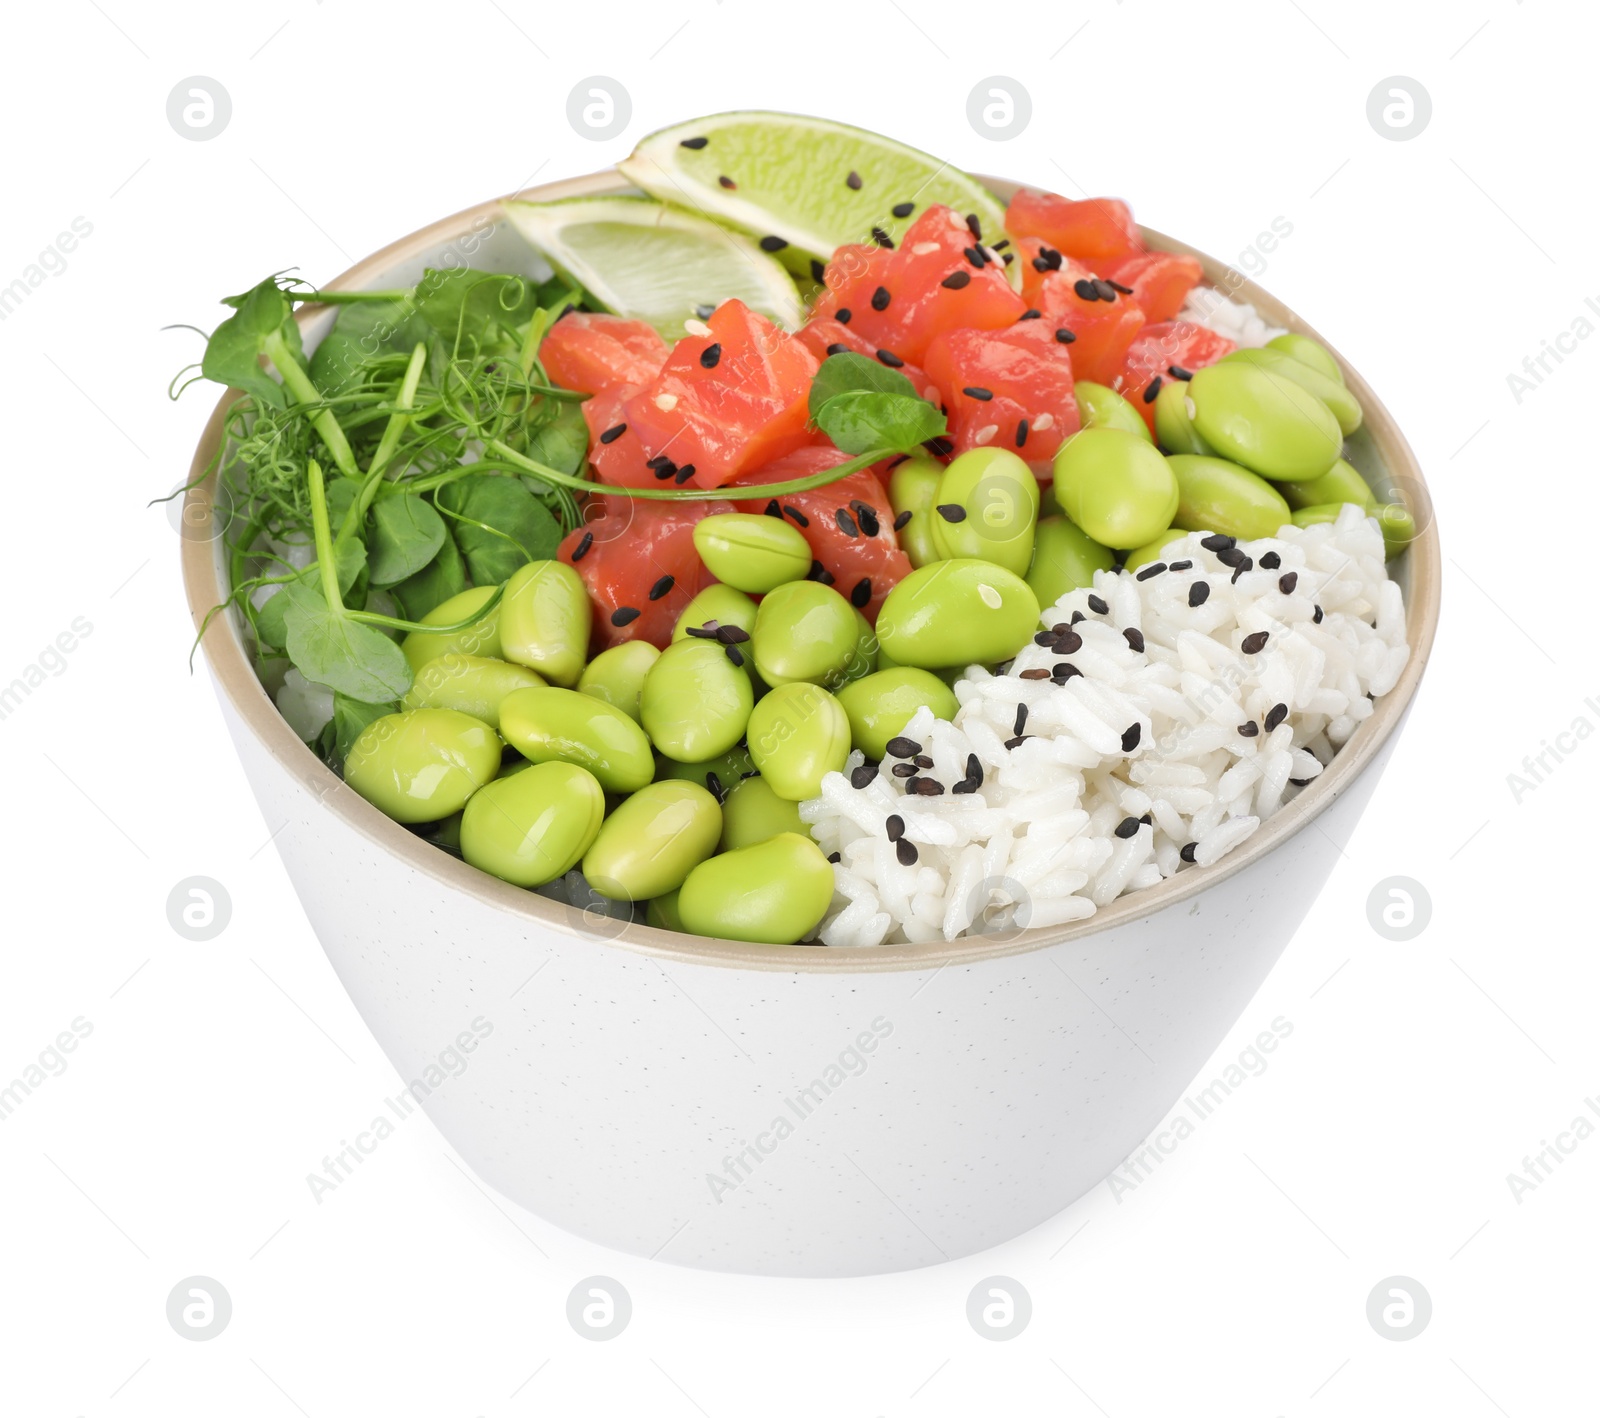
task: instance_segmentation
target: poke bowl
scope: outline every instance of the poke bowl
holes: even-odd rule
[[[663,618],[661,658],[722,657],[764,704],[786,691],[797,708],[739,736],[756,761],[726,783],[679,772],[661,744],[704,745],[722,679],[680,698],[642,776],[674,806],[708,793],[720,817],[690,866],[637,891],[599,888],[639,868],[626,853],[596,856],[595,837],[644,786],[604,777],[613,768],[513,728],[517,706],[556,702],[604,652],[633,643],[597,591],[590,642],[567,671],[523,657],[472,790],[496,801],[492,827],[459,812],[404,820],[418,789],[371,745],[451,700],[407,700],[353,725],[330,767],[337,727],[303,722],[309,689],[264,665],[257,615],[233,595],[251,562],[250,490],[229,479],[227,454],[241,434],[239,389],[224,394],[197,449],[183,514],[186,593],[232,740],[295,890],[336,973],[415,1100],[483,1181],[552,1224],[636,1256],[741,1273],[831,1276],[881,1273],[962,1258],[1043,1223],[1101,1181],[1151,1132],[1228,1033],[1315,902],[1391,754],[1423,672],[1437,623],[1441,561],[1424,479],[1398,428],[1357,372],[1331,355],[1360,425],[1336,435],[1340,462],[1405,513],[1405,535],[1386,546],[1371,502],[1264,533],[1157,527],[1066,583],[1045,581],[1001,654],[941,601],[920,619],[905,610],[914,576],[997,560],[942,552],[854,605],[880,622],[869,665],[828,683],[778,672],[809,641],[789,622],[777,638],[716,617],[673,630],[711,585],[776,607],[783,587],[752,580],[722,542],[695,538],[708,573]],[[641,195],[638,156],[623,167],[487,201],[398,240],[299,301],[294,335],[311,359],[365,292],[420,288],[428,272],[461,268],[547,282],[573,266],[530,244],[531,211]],[[518,809],[494,794],[545,766],[584,776],[598,774],[593,823],[530,876],[500,823]],[[1343,595],[1369,651],[1336,708],[1360,716],[1319,740],[1298,730],[1333,682],[1320,661],[1274,659],[1261,646],[1325,619],[1297,583]],[[860,712],[798,787],[782,754],[819,697],[840,699],[886,669],[936,674],[953,698],[906,701],[894,723]],[[1317,339],[1312,327],[1236,271],[1153,230],[1129,228],[1142,250],[1192,260],[1200,284],[1247,349],[1265,331]],[[1106,424],[1097,382],[1079,378],[1079,422],[1050,461],[1060,483],[1017,517],[1105,525],[1092,474],[1074,494],[1065,449]],[[982,448],[987,388],[963,381],[932,444],[928,517],[941,517],[962,460]],[[756,492],[750,508],[701,499],[737,546],[782,555],[818,506]],[[581,575],[598,504],[630,509],[609,540],[618,577],[635,552],[661,584],[626,496],[579,490],[559,561]],[[1222,731],[1251,740],[1244,815],[1184,804]],[[774,783],[776,826],[728,841],[744,778]],[[718,307],[680,312],[682,351],[698,365],[728,326]],[[1198,372],[1173,359],[1121,391],[1134,414]],[[886,470],[864,519],[890,542],[910,525]],[[694,468],[645,444],[634,456],[658,462],[636,485],[693,491]],[[1016,573],[976,572],[978,605],[1037,579],[1037,547]],[[916,659],[927,625],[970,649],[968,669]],[[864,241],[863,298],[877,295],[870,248],[911,253],[904,220]],[[1185,465],[1184,504],[1206,506],[1203,480],[1216,453],[1200,436]],[[706,490],[794,486],[830,463],[800,461],[763,482],[732,477]],[[1115,694],[1139,705],[1137,720],[1095,748],[1095,725]],[[1010,235],[1002,243],[1052,276],[1062,270],[1060,248]],[[811,304],[848,299],[795,263],[794,285]],[[577,455],[583,480],[606,432],[633,419],[606,414]],[[832,340],[808,357],[807,378],[851,352]],[[1030,189],[984,177],[997,209]],[[1173,444],[1122,426],[1116,435],[1156,452]],[[825,587],[819,543],[814,562],[795,582]],[[991,459],[978,470],[986,493],[1005,472]],[[1011,265],[991,246],[971,271]],[[803,923],[769,927],[771,901]],[[689,767],[727,759],[682,746]],[[315,552],[284,574],[317,577]],[[690,812],[673,840],[705,835]],[[463,758],[434,756],[432,783]]]

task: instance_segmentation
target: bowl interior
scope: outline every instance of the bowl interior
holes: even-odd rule
[[[1365,767],[1398,724],[1418,685],[1431,649],[1439,610],[1440,554],[1427,487],[1413,454],[1387,411],[1359,375],[1341,358],[1347,382],[1362,404],[1365,424],[1347,443],[1349,458],[1375,488],[1412,508],[1422,534],[1389,569],[1405,593],[1411,658],[1400,680],[1320,777],[1263,824],[1247,843],[1210,868],[1189,868],[1157,886],[1119,898],[1084,922],[1021,932],[1001,940],[978,936],[947,943],[850,949],[758,946],[631,925],[597,935],[586,929],[583,913],[486,875],[416,837],[347,789],[283,721],[255,674],[236,614],[213,618],[201,640],[220,691],[280,766],[354,830],[386,846],[414,868],[526,918],[530,933],[555,933],[599,949],[609,946],[684,961],[757,969],[870,971],[924,969],[1029,951],[1100,932],[1181,902],[1258,860],[1315,819]],[[327,284],[331,289],[394,288],[414,284],[428,267],[465,266],[544,277],[549,268],[505,219],[498,198],[446,218],[385,247]],[[1321,339],[1315,330],[1287,307],[1225,264],[1151,229],[1143,230],[1150,247],[1195,255],[1205,268],[1205,281],[1254,306],[1266,321]],[[184,573],[190,608],[197,627],[225,596],[228,577],[226,538],[183,541]],[[553,183],[513,195],[539,200],[634,191],[611,170]],[[231,392],[220,401],[194,457],[191,479],[208,468],[220,442]],[[189,492],[185,525],[210,525],[216,490],[212,476]],[[308,349],[333,325],[335,310],[308,306],[299,315]],[[1018,184],[984,178],[1003,201]]]

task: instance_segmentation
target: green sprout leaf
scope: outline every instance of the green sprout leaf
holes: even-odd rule
[[[828,356],[822,363],[813,379],[808,396],[808,409],[814,422],[822,406],[831,398],[847,392],[869,392],[917,398],[917,390],[906,376],[874,360],[853,352],[844,352]]]
[[[528,561],[554,558],[564,532],[549,511],[518,478],[476,473],[440,488],[437,498],[440,506],[453,520],[456,538],[474,583],[481,585],[502,582]]]
[[[386,587],[405,580],[424,569],[434,558],[445,541],[447,533],[443,520],[430,504],[420,495],[404,493],[379,498],[374,504],[369,567],[373,584]]]
[[[913,395],[855,390],[836,394],[826,400],[814,414],[814,422],[844,452],[860,456],[877,449],[889,452],[912,452],[925,441],[946,433],[946,418],[936,407]]]
[[[328,604],[315,587],[294,581],[275,598],[285,600],[286,649],[290,659],[307,679],[322,684],[354,699],[374,704],[397,700],[411,686],[412,672],[399,646],[379,630],[357,622]]]
[[[467,588],[466,568],[456,542],[447,530],[446,537],[433,561],[419,573],[388,589],[406,617],[419,621],[439,605]]]
[[[235,313],[219,325],[209,338],[201,363],[202,376],[225,386],[239,388],[263,404],[281,408],[287,404],[286,390],[259,363],[273,336],[280,336],[297,356],[301,353],[298,329],[291,317],[291,302],[272,276],[242,295],[224,302],[236,307]]]

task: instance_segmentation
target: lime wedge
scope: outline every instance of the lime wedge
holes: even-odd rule
[[[702,319],[725,299],[736,298],[786,329],[797,329],[804,317],[799,293],[784,266],[747,237],[688,211],[644,197],[582,197],[545,203],[507,201],[504,209],[519,232],[561,272],[584,287],[597,303],[613,313],[649,322],[669,341],[683,337],[685,320]]]
[[[618,167],[628,179],[653,196],[697,211],[764,241],[798,275],[816,277],[812,261],[826,261],[840,244],[871,242],[875,227],[896,242],[929,204],[943,204],[979,219],[983,239],[992,242],[1002,237],[1003,207],[977,180],[933,156],[869,131],[816,117],[742,110],[694,120],[648,135]]]

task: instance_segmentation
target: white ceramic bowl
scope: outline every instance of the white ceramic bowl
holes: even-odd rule
[[[489,877],[427,845],[343,786],[285,724],[256,678],[235,620],[216,617],[203,641],[237,751],[310,921],[351,998],[434,1122],[480,1176],[511,1199],[572,1232],[634,1254],[717,1270],[828,1277],[887,1272],[958,1258],[1014,1237],[1050,1217],[1105,1177],[1157,1124],[1229,1030],[1311,907],[1366,804],[1424,670],[1438,617],[1438,537],[1430,524],[1396,567],[1407,593],[1411,660],[1401,680],[1323,775],[1219,865],[1188,870],[1077,925],[933,945],[855,951],[747,945],[592,919]],[[329,284],[357,288],[410,284],[427,264],[525,268],[529,254],[490,201],[400,240]],[[1346,366],[1367,418],[1350,451],[1364,473],[1396,482],[1422,523],[1429,523],[1425,485],[1408,447],[1372,391]],[[184,541],[187,592],[196,623],[225,596],[226,559],[220,539]],[[1275,323],[1316,333],[1266,293],[1202,255],[1207,274]],[[518,194],[546,198],[626,189],[612,172]],[[185,526],[210,525],[210,481],[190,492]],[[195,476],[207,466],[221,436],[224,400],[197,451]],[[308,340],[328,326],[325,312],[307,312]],[[1148,231],[1153,247],[1189,250]]]

